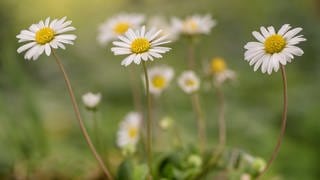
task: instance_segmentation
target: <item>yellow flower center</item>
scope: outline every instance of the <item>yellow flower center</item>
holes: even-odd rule
[[[166,83],[166,81],[164,77],[160,75],[157,75],[152,78],[152,83],[155,87],[161,89],[162,87],[163,89]]]
[[[129,28],[130,26],[130,24],[126,22],[119,22],[119,23],[115,25],[114,29],[113,29],[115,33],[121,35],[125,33]]]
[[[35,39],[35,40],[37,43],[42,45],[47,43],[53,40],[54,36],[55,36],[55,32],[53,31],[54,30],[48,27],[44,27],[46,28],[43,28],[36,32]]]
[[[128,134],[130,138],[135,138],[138,134],[138,129],[135,127],[130,127],[128,131]]]
[[[220,73],[224,71],[225,71],[226,67],[227,67],[225,62],[224,59],[220,58],[214,58],[211,62],[211,72],[214,73]]]
[[[281,52],[284,48],[286,46],[286,42],[284,38],[280,35],[276,35],[278,34],[274,35],[273,35],[267,38],[264,43],[266,53],[272,54]]]
[[[186,79],[185,81],[185,85],[188,86],[194,86],[195,85],[195,81],[191,79]]]
[[[143,53],[149,50],[151,46],[150,42],[145,38],[138,38],[134,40],[131,45],[131,50],[132,52],[137,54],[142,53]]]
[[[195,30],[198,28],[198,24],[193,20],[191,19],[189,19],[185,21],[184,26],[186,29],[189,29],[194,31]]]

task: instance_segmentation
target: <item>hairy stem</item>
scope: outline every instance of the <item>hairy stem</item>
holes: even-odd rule
[[[216,94],[218,101],[218,118],[219,136],[219,145],[223,147],[226,145],[226,138],[227,138],[226,134],[226,130],[225,113],[225,105],[224,94],[221,88],[221,86],[217,86],[216,89]]]
[[[145,78],[146,91],[147,101],[147,111],[146,126],[147,134],[146,132],[147,144],[147,157],[148,161],[149,173],[152,174],[152,126],[151,109],[151,97],[149,87],[149,80],[146,63],[145,61],[142,61]]]
[[[188,48],[188,67],[190,70],[194,70],[195,68],[195,50],[194,47],[195,49],[194,45],[195,47],[194,43],[195,44],[191,36],[190,38],[190,42]]]
[[[136,78],[134,77],[136,77],[134,66],[133,68],[129,68],[129,77],[132,93],[133,98],[133,102],[135,109],[137,112],[141,112],[142,110],[141,99],[138,83],[136,83]]]
[[[61,61],[54,50],[52,50],[52,52],[57,64],[59,67],[62,73],[68,90],[72,103],[75,114],[77,119],[80,126],[81,131],[89,147],[104,173],[109,180],[113,180],[113,179],[109,171],[104,164],[102,159],[98,153],[91,140],[85,127],[84,123],[80,114],[79,108],[71,85],[70,81],[66,72]]]
[[[283,85],[283,105],[282,122],[280,134],[278,138],[278,140],[274,150],[264,170],[258,175],[257,179],[259,179],[262,175],[266,173],[266,172],[270,167],[272,163],[276,157],[280,149],[285,132],[286,128],[287,116],[288,103],[287,94],[287,82],[285,68],[282,64],[281,66],[281,70]]]
[[[198,135],[199,140],[199,144],[201,152],[204,152],[206,144],[206,127],[203,112],[201,108],[199,97],[200,96],[196,93],[194,94],[193,94],[191,98],[192,98],[192,102],[193,108],[195,112],[197,121]]]

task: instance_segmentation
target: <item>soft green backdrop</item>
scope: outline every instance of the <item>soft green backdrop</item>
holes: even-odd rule
[[[98,116],[104,145],[110,152],[114,166],[119,162],[120,155],[115,145],[115,135],[119,122],[125,114],[133,108],[127,68],[120,66],[121,57],[114,57],[110,51],[110,47],[100,47],[96,40],[98,25],[107,18],[120,12],[132,12],[143,13],[148,16],[159,15],[183,17],[195,13],[209,13],[218,21],[218,25],[209,36],[202,37],[201,41],[196,50],[196,56],[199,61],[208,60],[216,55],[226,58],[230,68],[238,72],[238,82],[225,87],[227,103],[228,146],[241,148],[254,155],[268,158],[275,144],[280,125],[282,102],[282,87],[280,73],[275,73],[271,76],[253,72],[251,67],[243,60],[244,44],[253,40],[251,32],[263,25],[273,25],[278,28],[285,23],[303,27],[303,33],[308,40],[301,45],[305,52],[305,56],[296,58],[287,68],[289,88],[289,102],[288,127],[284,143],[279,155],[270,171],[272,175],[283,179],[298,180],[315,180],[320,178],[319,164],[320,158],[320,125],[318,121],[320,117],[320,94],[320,70],[319,54],[320,42],[320,3],[316,0],[224,0],[119,0],[115,1],[103,0],[56,0],[52,1],[32,0],[0,0],[0,156],[0,176],[6,176],[12,172],[25,174],[24,166],[39,171],[39,177],[48,172],[58,177],[91,177],[92,170],[98,169],[94,160],[85,144],[75,119],[62,77],[52,57],[41,56],[38,61],[26,61],[15,52],[19,45],[15,37],[21,30],[36,22],[49,16],[53,18],[67,16],[78,30],[74,32],[78,37],[74,46],[68,46],[66,51],[59,50],[58,53],[66,66],[79,101],[82,94],[88,91],[101,92],[104,98]],[[163,104],[162,111],[172,116],[183,130],[186,142],[194,142],[196,135],[189,100],[174,83],[159,104]],[[207,111],[210,142],[213,146],[217,141],[216,116],[216,101],[213,92],[202,91],[202,101]],[[186,42],[182,40],[172,44],[173,50],[163,59],[151,64],[168,64],[174,66],[177,75],[184,69]],[[82,107],[82,112],[90,128],[90,114]],[[135,66],[136,71],[141,71],[143,67]]]

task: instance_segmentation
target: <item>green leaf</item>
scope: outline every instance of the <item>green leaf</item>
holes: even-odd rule
[[[133,180],[143,180],[147,178],[148,174],[148,166],[145,164],[140,164],[142,165],[138,165],[134,167],[133,176]]]
[[[123,161],[120,165],[118,169],[117,176],[117,180],[134,180],[132,179],[133,173],[133,164],[131,160],[127,159]]]

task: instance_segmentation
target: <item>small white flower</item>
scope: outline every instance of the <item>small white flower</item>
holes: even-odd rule
[[[18,48],[17,53],[21,53],[28,50],[25,54],[24,58],[28,60],[36,60],[44,51],[48,57],[51,53],[51,48],[55,49],[60,48],[65,49],[64,44],[69,44],[73,45],[73,42],[76,38],[76,36],[72,34],[64,34],[64,33],[75,30],[75,28],[71,26],[72,21],[66,21],[66,17],[59,19],[55,19],[50,22],[50,16],[44,21],[40,21],[39,23],[31,25],[28,30],[22,30],[19,35],[15,36],[20,40],[17,42],[27,42],[26,44]]]
[[[167,130],[173,126],[174,122],[174,121],[171,117],[165,116],[167,117],[163,117],[159,122],[159,127],[163,130]]]
[[[113,44],[117,47],[112,47],[111,50],[115,55],[128,55],[121,63],[121,65],[128,66],[133,62],[140,65],[141,60],[146,61],[150,60],[152,61],[156,58],[162,58],[162,54],[168,52],[171,48],[159,46],[171,42],[166,40],[166,36],[160,36],[161,30],[152,29],[146,32],[145,25],[141,29],[134,32],[131,28],[126,32],[124,36],[118,36],[120,41],[114,41]]]
[[[162,29],[163,30],[160,35],[162,35],[166,36],[172,41],[176,41],[178,39],[178,35],[179,33],[177,29],[173,27],[173,23],[172,22],[170,23],[166,21],[165,17],[161,16],[156,16],[152,17],[148,20],[147,27],[154,27],[158,29]]]
[[[120,126],[119,130],[117,134],[117,143],[118,147],[123,148],[125,148],[129,146],[130,148],[135,147],[139,139],[140,135],[141,124],[142,118],[141,114],[140,114],[136,112],[129,112],[124,119],[120,124]]]
[[[101,94],[99,93],[94,94],[94,93],[89,92],[87,93],[82,96],[82,100],[85,106],[89,109],[95,109],[99,104],[101,100]]]
[[[232,70],[228,69],[224,59],[219,57],[217,57],[212,59],[210,64],[209,73],[213,75],[214,83],[214,84],[219,85],[223,83],[228,80],[234,80],[236,77],[236,73]]]
[[[181,20],[177,18],[173,18],[172,21],[173,23],[173,27],[178,31],[183,34],[190,35],[209,34],[212,28],[216,25],[216,21],[212,19],[211,15],[208,14],[203,16],[201,15],[199,15],[195,14],[197,15],[190,16],[183,20]]]
[[[200,86],[200,80],[193,71],[189,70],[184,72],[183,72],[178,79],[178,83],[180,87],[185,93],[190,94],[199,90]]]
[[[249,62],[250,66],[254,66],[254,72],[261,66],[262,73],[266,73],[271,74],[273,70],[276,72],[279,70],[280,64],[285,65],[289,62],[290,63],[295,56],[299,56],[303,55],[304,51],[295,45],[307,40],[302,35],[298,35],[303,29],[299,27],[291,30],[291,26],[288,24],[284,24],[277,33],[274,27],[270,26],[266,28],[262,26],[260,29],[261,33],[255,31],[251,34],[260,42],[251,42],[247,43],[244,47],[246,49],[245,56],[245,60]]]
[[[158,96],[168,87],[174,75],[174,71],[171,67],[165,66],[156,66],[148,69],[149,79],[149,87],[150,93],[155,95]],[[144,81],[144,76],[143,79]]]
[[[130,28],[136,29],[137,28],[143,23],[145,19],[144,15],[132,13],[130,14],[123,13],[116,15],[108,19],[102,24],[100,25],[99,30],[98,41],[103,45],[105,45],[111,41],[116,39],[119,35],[124,35],[125,32]]]

